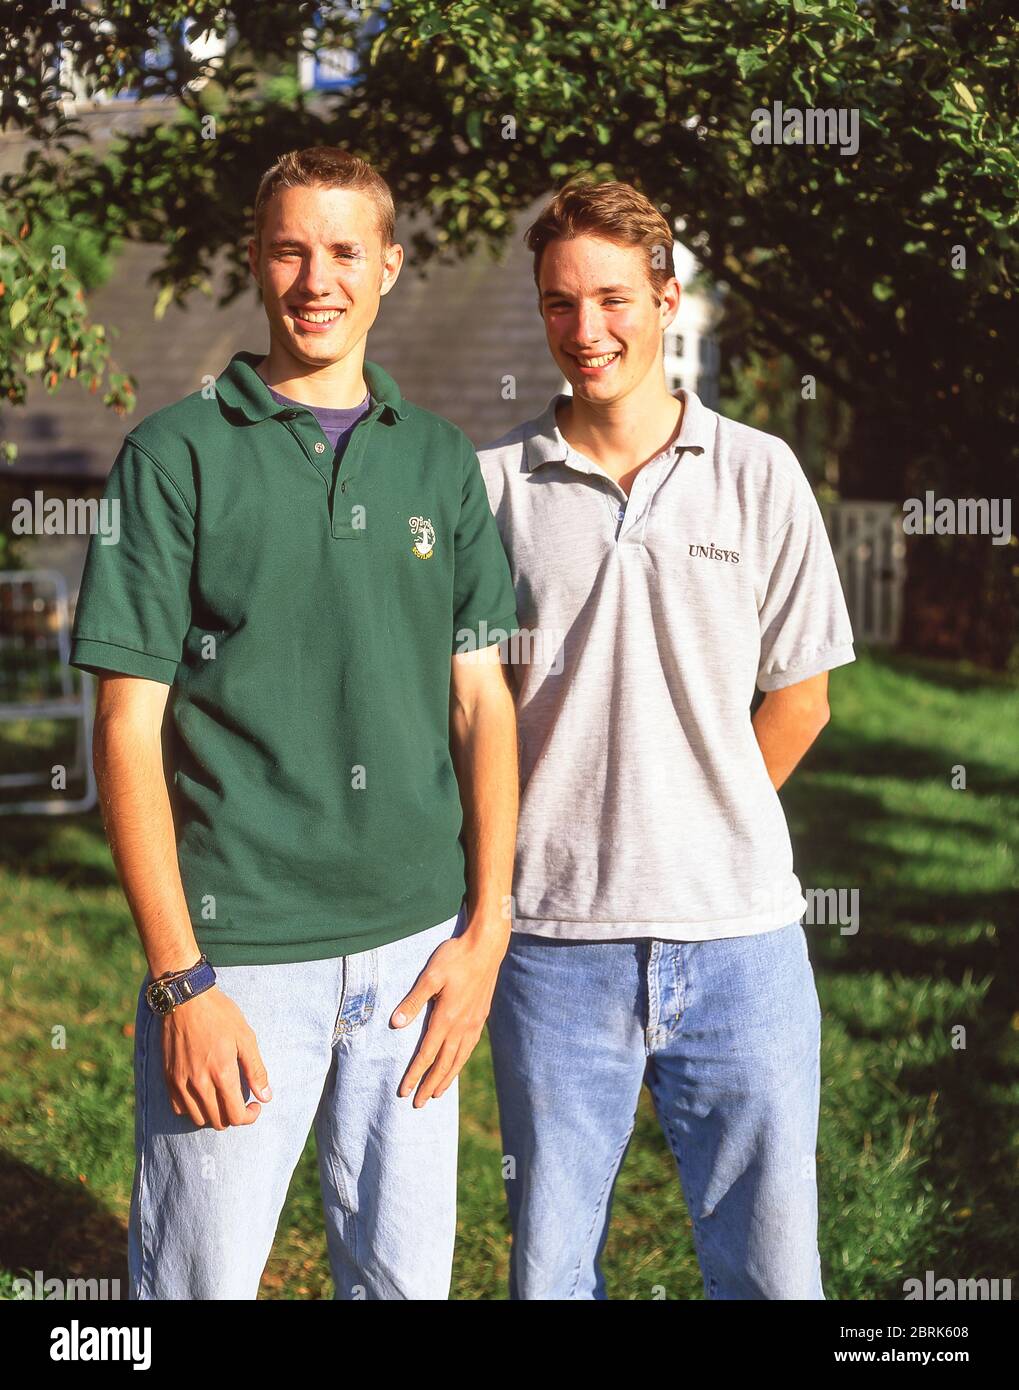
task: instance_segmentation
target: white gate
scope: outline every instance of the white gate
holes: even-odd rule
[[[820,504],[838,568],[856,640],[864,644],[896,645],[900,638],[902,615],[902,597],[905,574],[905,548],[901,507],[893,502],[837,501]]]

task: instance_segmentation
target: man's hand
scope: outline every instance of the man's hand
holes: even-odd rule
[[[412,989],[391,1017],[393,1027],[407,1027],[431,999],[435,999],[427,1028],[413,1060],[397,1091],[402,1098],[418,1088],[413,1104],[419,1109],[431,1098],[441,1096],[454,1081],[472,1053],[480,1037],[490,1009],[500,966],[510,940],[510,923],[508,919],[469,927],[466,932],[443,943],[435,950]]]
[[[249,1125],[256,1120],[262,1108],[254,1098],[244,1105],[240,1074],[242,1069],[252,1092],[265,1101],[272,1100],[267,1075],[254,1034],[236,1003],[214,986],[182,1004],[162,1019],[164,1068],[172,1108],[177,1115],[187,1114],[198,1128],[208,1124],[220,1131],[231,1125]]]

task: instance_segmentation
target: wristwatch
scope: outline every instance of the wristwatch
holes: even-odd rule
[[[216,982],[216,975],[204,952],[195,966],[179,972],[167,972],[150,983],[145,990],[145,999],[153,1013],[164,1017],[189,999],[213,986]]]

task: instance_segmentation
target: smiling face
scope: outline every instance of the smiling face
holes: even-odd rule
[[[681,290],[675,278],[668,280],[657,305],[646,269],[646,254],[642,247],[622,245],[593,234],[550,241],[542,252],[539,275],[540,304],[550,351],[572,388],[574,396],[600,405],[620,400],[648,378],[650,373],[662,373],[663,332],[676,316]]]
[[[400,245],[383,246],[375,205],[365,192],[314,185],[283,188],[267,204],[259,242],[248,242],[249,265],[262,292],[273,348],[306,367],[323,368],[340,361],[360,347],[362,358],[364,340],[377,315],[381,297],[393,287],[404,258]]]

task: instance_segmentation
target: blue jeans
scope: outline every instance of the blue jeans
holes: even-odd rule
[[[418,1110],[396,1091],[428,1023],[429,1006],[402,1030],[390,1027],[389,1019],[439,944],[462,930],[462,914],[406,938],[357,955],[290,964],[217,967],[217,986],[237,1003],[255,1034],[273,1094],[253,1124],[217,1131],[172,1113],[165,1079],[161,1041],[162,1021],[149,1010],[139,990],[135,1037],[136,1164],[129,1222],[129,1298],[152,1300],[254,1299],[267,1260],[290,1181],[314,1125],[331,1269],[338,1299],[447,1299],[455,1234],[458,1109],[458,1082]],[[244,1100],[251,1094],[242,1073]]]
[[[608,1227],[613,1186],[632,1132],[641,1085],[646,1081],[678,1170],[708,1299],[823,1299],[817,1241],[816,1143],[819,1103],[820,1010],[803,929],[797,924],[751,936],[684,942],[649,939],[598,942],[564,941],[514,932],[499,978],[488,1024],[495,1066],[513,1244],[510,1295],[516,1299],[601,1299],[606,1297],[599,1262]],[[647,1298],[656,1281],[649,1269]]]

